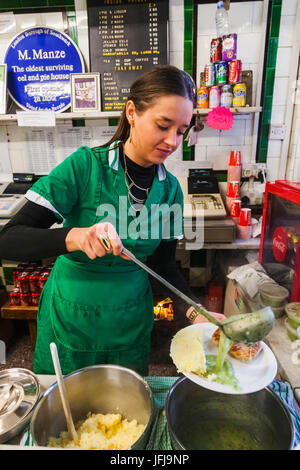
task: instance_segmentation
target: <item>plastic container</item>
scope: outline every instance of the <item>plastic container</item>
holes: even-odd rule
[[[297,335],[297,330],[292,327],[288,322],[288,318],[286,318],[285,321],[285,325],[287,333],[288,336],[291,341],[294,341],[299,340],[298,333]]]
[[[285,311],[284,306],[279,306],[281,307],[271,307],[273,312],[276,319],[281,317],[285,315]],[[266,306],[265,304],[262,305]]]
[[[288,322],[292,328],[293,328],[297,329],[300,325],[300,302],[291,302],[293,303],[288,303],[285,307],[285,311],[288,317]]]
[[[215,17],[216,27],[217,36],[220,37],[224,36],[229,34],[229,18],[227,10],[224,7],[224,2],[222,1],[218,1],[217,5],[217,9]]]
[[[261,300],[264,305],[274,307],[276,308],[285,306],[285,302],[289,295],[288,289],[275,283],[265,283],[259,288],[260,296]]]

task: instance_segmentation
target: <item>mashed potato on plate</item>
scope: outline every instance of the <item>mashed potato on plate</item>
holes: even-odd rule
[[[138,424],[136,420],[129,421],[122,418],[121,414],[96,414],[88,413],[87,418],[77,423],[75,426],[78,436],[78,443],[75,443],[70,437],[68,431],[63,431],[58,438],[50,437],[47,445],[48,447],[71,448],[76,448],[92,450],[98,449],[103,450],[125,450],[130,448],[139,438],[145,430],[145,425]]]
[[[206,358],[202,344],[203,338],[203,330],[200,324],[198,327],[187,327],[178,331],[172,340],[170,354],[173,361],[177,368],[178,372],[186,373],[187,372],[191,372],[202,375],[206,372]]]

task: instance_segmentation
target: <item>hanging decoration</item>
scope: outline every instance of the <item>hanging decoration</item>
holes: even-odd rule
[[[208,114],[206,118],[206,122],[208,126],[209,127],[218,130],[227,130],[231,129],[233,125],[234,119],[233,113],[228,108],[219,106],[214,108]]]

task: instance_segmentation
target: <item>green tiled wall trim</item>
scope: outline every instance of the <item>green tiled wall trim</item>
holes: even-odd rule
[[[192,76],[193,70],[193,32],[194,10],[194,0],[184,0],[184,70]],[[191,148],[187,146],[187,142],[183,141],[183,160],[188,161],[186,160],[191,160]]]
[[[0,10],[8,10],[10,11],[18,9],[36,8],[70,7],[74,7],[74,0],[0,0]]]
[[[263,109],[261,123],[261,131],[258,144],[258,161],[261,163],[266,163],[267,159],[269,127],[271,120],[275,75],[277,55],[281,16],[282,0],[272,0],[271,2],[270,23],[269,36],[266,59],[266,72],[264,84],[264,99],[262,105]]]

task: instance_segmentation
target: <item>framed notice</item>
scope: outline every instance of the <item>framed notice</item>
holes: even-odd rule
[[[0,114],[6,114],[7,98],[7,65],[5,64],[0,64]]]
[[[146,0],[87,0],[89,36],[90,68],[92,72],[100,72],[101,84],[102,111],[121,111],[127,99],[131,84],[137,79],[139,75],[149,70],[155,65],[168,64],[168,34],[169,0],[160,0],[155,2]]]
[[[71,98],[72,96],[71,105],[71,112],[94,111],[101,111],[101,105],[100,78],[100,73],[82,73],[80,74],[71,74]]]

